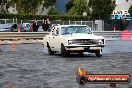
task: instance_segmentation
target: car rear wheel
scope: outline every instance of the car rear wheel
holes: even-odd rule
[[[66,50],[63,44],[61,44],[61,55],[64,57],[69,56],[70,53],[67,51]]]
[[[47,46],[49,55],[53,55],[54,53],[54,51],[52,51],[49,45],[49,43]]]
[[[14,32],[15,30],[15,28],[11,28],[11,32]]]
[[[102,55],[102,49],[98,49],[100,50],[96,50],[95,53],[97,57],[101,57]]]
[[[83,56],[83,52],[78,52],[79,57],[80,56]]]

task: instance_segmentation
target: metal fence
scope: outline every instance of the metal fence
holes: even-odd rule
[[[42,40],[45,35],[49,34],[49,32],[0,32],[0,40],[4,41],[5,40],[28,40],[33,39],[38,40],[36,39],[41,40]],[[96,35],[100,35],[104,37],[108,40],[113,40],[114,39],[119,40],[121,37],[121,32],[119,31],[99,31],[101,32],[97,31],[93,31],[94,34]]]
[[[126,28],[127,29],[131,29],[132,31],[132,22],[131,21],[127,21],[126,19],[126,21],[116,20],[104,20],[106,21],[102,21],[102,27],[100,28],[102,32],[103,31],[113,31],[114,27],[116,27],[116,31],[122,31],[122,29]],[[100,31],[98,27],[98,23],[97,25],[96,21],[81,21],[83,20],[79,21],[69,21],[71,20],[67,21],[55,20],[57,21],[51,21],[51,24],[56,24],[71,25],[86,25],[90,27],[92,31],[96,31],[99,30]],[[13,23],[22,23],[20,24],[25,23],[32,23],[35,21],[33,20],[19,20],[16,18],[12,18],[14,19],[0,19],[0,24]],[[41,26],[43,22],[43,18],[42,20],[37,20],[40,26]]]
[[[4,24],[13,23],[21,23],[19,24],[26,23],[32,23],[36,20],[18,20],[17,18],[12,18],[14,19],[0,19],[0,24]],[[38,22],[42,23],[44,21],[42,20],[37,20]]]
[[[95,21],[69,21],[71,20],[67,21],[62,21],[58,20],[56,21],[51,21],[51,24],[56,24],[69,25],[86,25],[90,27],[92,31],[96,31],[96,27],[95,29],[96,26]],[[32,23],[35,21],[33,20],[19,20],[16,18],[12,18],[14,19],[0,19],[0,24],[14,23],[22,23],[20,24],[25,23]],[[43,22],[43,20],[37,20],[40,25],[41,26]]]
[[[53,24],[57,24],[68,25],[86,25],[90,27],[92,31],[96,31],[95,28],[96,27],[95,24],[96,26],[95,21],[81,21],[83,20],[79,21],[72,21],[68,20],[70,21],[52,21]]]
[[[16,21],[13,19],[0,19],[0,24],[13,23]]]

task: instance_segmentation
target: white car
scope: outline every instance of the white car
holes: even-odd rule
[[[83,52],[86,52],[95,53],[97,57],[101,57],[102,55],[102,49],[105,45],[105,41],[104,37],[100,36],[97,36],[93,34],[90,28],[86,25],[56,25],[58,26],[54,26],[51,30],[50,34],[46,35],[43,39],[43,43],[44,47],[47,47],[48,48],[48,52],[51,56],[52,55],[56,53],[58,53],[62,55],[63,56],[67,56],[71,53],[77,53],[81,55],[83,55]]]
[[[24,28],[25,33],[26,32],[29,32],[30,30],[30,28],[31,24],[29,23],[24,23],[22,24]]]

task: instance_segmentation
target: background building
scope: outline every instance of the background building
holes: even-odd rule
[[[112,14],[112,19],[117,19],[126,18],[127,20],[131,18],[130,14],[128,12],[129,9],[132,4],[132,0],[128,0],[128,2],[125,1],[127,0],[116,0],[116,5],[115,9]]]

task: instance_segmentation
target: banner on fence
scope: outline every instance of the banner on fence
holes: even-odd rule
[[[132,40],[132,31],[122,31],[121,34],[121,40]]]

